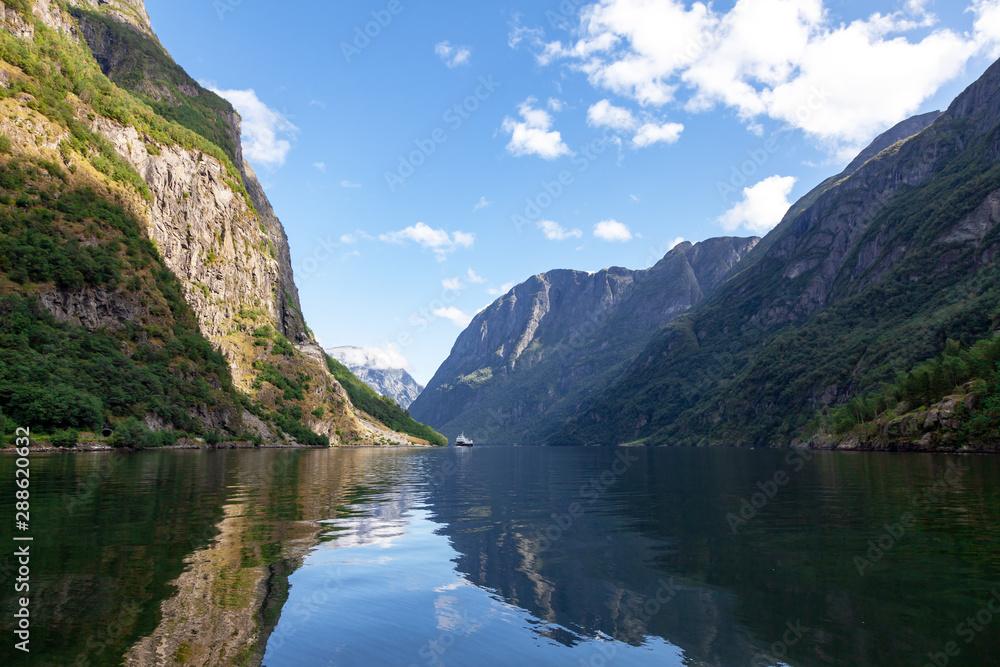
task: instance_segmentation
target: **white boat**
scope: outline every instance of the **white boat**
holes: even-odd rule
[[[457,447],[471,447],[475,444],[472,439],[465,437],[464,432],[456,438],[456,443],[455,443]]]

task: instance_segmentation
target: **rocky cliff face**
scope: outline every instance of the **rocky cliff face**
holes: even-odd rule
[[[451,353],[411,409],[413,415],[451,438],[462,431],[482,442],[517,444],[545,436],[584,398],[610,380],[641,349],[656,331],[694,306],[715,288],[760,239],[718,238],[697,244],[681,243],[651,269],[635,271],[616,267],[592,274],[562,269],[535,276],[519,285],[481,312],[458,338]]]
[[[251,217],[258,218],[260,231],[265,232],[261,240],[276,263],[276,282],[272,287],[276,296],[274,318],[279,331],[291,340],[301,344],[311,340],[306,328],[294,279],[289,248],[283,226],[277,217],[252,168],[243,158],[241,138],[241,119],[228,103],[202,87],[166,57],[158,43],[138,42],[144,53],[136,54],[136,43],[123,43],[120,32],[109,29],[109,23],[95,20],[89,14],[79,14],[78,21],[83,37],[105,74],[113,80],[170,108],[182,106],[190,101],[209,108],[221,134],[212,136],[225,149],[239,173]],[[134,164],[147,160],[141,153],[142,141],[136,142],[137,136],[126,139],[124,147],[135,154],[128,157]],[[209,158],[208,162],[215,162],[216,182],[223,189],[233,190],[230,175],[225,173],[224,166]],[[107,15],[130,26],[136,23],[122,19],[121,11],[112,11]],[[137,16],[146,16],[141,2],[133,2]],[[78,2],[75,6],[90,8],[87,2]],[[123,147],[120,137],[115,147]],[[148,28],[148,18],[144,25]]]
[[[148,14],[145,8],[143,0],[70,0],[69,5],[77,6],[104,13],[117,21],[128,24],[143,33],[155,39]]]
[[[163,119],[126,120],[128,100],[99,103],[90,90],[66,98],[78,122],[103,139],[122,163],[119,167],[74,140],[63,117],[47,117],[33,109],[32,95],[6,96],[0,128],[11,139],[15,153],[51,160],[68,168],[73,184],[97,188],[125,206],[142,224],[170,270],[182,281],[185,298],[196,314],[202,333],[225,354],[237,389],[255,398],[265,410],[285,411],[280,419],[300,421],[315,433],[340,441],[363,442],[374,430],[355,414],[347,394],[327,370],[323,354],[305,325],[291,267],[291,257],[285,233],[251,167],[242,158],[239,117],[228,103],[201,87],[171,60],[154,36],[142,0],[72,0],[72,16],[51,0],[32,2],[29,13],[0,4],[1,27],[22,42],[33,43],[39,30],[52,29],[70,42],[68,49],[88,48],[104,74],[168,120],[180,117],[194,134],[180,128],[163,130]],[[127,293],[92,290],[82,293],[54,290],[43,294],[43,303],[57,318],[87,326],[121,327],[139,309]],[[0,86],[30,79],[19,68],[0,62]],[[245,412],[244,419],[266,439],[277,437],[258,419]],[[131,167],[141,179],[141,189],[123,173]],[[181,142],[164,135],[187,137]]]
[[[424,388],[405,369],[393,368],[387,360],[378,355],[357,347],[340,347],[327,350],[328,354],[345,365],[362,381],[381,395],[391,398],[403,409],[408,409]]]
[[[111,141],[117,153],[126,158],[143,178],[153,194],[152,201],[141,206],[141,213],[149,233],[171,270],[184,280],[187,299],[197,313],[205,336],[223,346],[238,384],[247,389],[252,378],[252,359],[248,364],[235,343],[227,339],[239,324],[258,325],[279,321],[281,309],[277,296],[280,292],[279,266],[268,237],[254,212],[227,182],[226,168],[214,158],[199,155],[181,147],[150,143],[134,128],[97,116],[92,123],[93,129]]]
[[[948,338],[973,341],[989,332],[1000,280],[993,260],[1000,248],[993,205],[999,189],[1000,66],[996,64],[945,111],[908,120],[876,140],[843,174],[827,181],[794,205],[779,225],[748,255],[738,275],[689,315],[663,330],[611,387],[584,405],[562,434],[562,442],[643,440],[663,444],[766,444],[790,441],[816,410],[845,400],[940,352]]]

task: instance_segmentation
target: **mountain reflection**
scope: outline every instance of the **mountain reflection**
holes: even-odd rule
[[[33,625],[46,652],[38,664],[143,665],[459,665],[663,665],[774,666],[919,664],[957,639],[957,628],[1000,591],[1000,459],[819,454],[799,469],[788,465],[785,452],[728,450],[478,449],[470,451],[387,450],[200,452],[160,452],[128,456],[38,458],[33,467],[45,481],[31,507],[51,533],[39,540],[31,587],[39,603]],[[781,469],[792,478],[735,532],[728,517]],[[994,623],[960,647],[963,664],[993,664],[1000,650]],[[889,543],[883,533],[910,512],[907,531]],[[2,626],[9,631],[11,601],[4,598]]]
[[[995,549],[1000,508],[996,485],[997,463],[962,465],[961,457],[919,456],[896,458],[806,452],[807,460],[782,451],[700,450],[635,450],[628,471],[613,472],[618,450],[543,451],[524,448],[453,453],[449,472],[444,462],[429,472],[428,507],[457,552],[456,567],[471,583],[529,612],[542,622],[533,631],[565,646],[604,637],[638,647],[661,639],[683,650],[684,664],[727,665],[915,664],[956,637],[954,629],[967,614],[980,610],[1000,580],[1000,556]],[[913,512],[913,524],[896,549],[859,575],[856,558],[907,512]],[[782,469],[791,481],[772,490],[765,506],[734,532],[729,517]],[[986,660],[999,645],[981,635],[973,645],[963,646],[964,656]],[[914,504],[915,497],[944,487],[930,502]],[[957,464],[957,476],[946,488],[941,483]]]
[[[654,566],[667,554],[676,551],[676,540],[659,536],[651,538],[636,528],[639,522],[627,514],[629,476],[620,476],[594,501],[580,494],[581,488],[610,468],[615,460],[547,452],[541,457],[530,451],[509,450],[508,466],[471,464],[474,456],[489,456],[494,453],[484,450],[456,455],[454,472],[428,488],[428,507],[457,552],[456,567],[470,582],[531,613],[540,621],[532,630],[541,636],[569,647],[592,640],[614,640],[640,647],[657,636],[681,648],[689,664],[720,665],[744,664],[753,651],[747,632],[733,618],[734,596],[725,590],[701,584],[675,571]],[[570,512],[574,503],[581,505],[581,512]]]
[[[407,469],[407,455],[360,449],[344,456],[326,451],[260,452],[254,456],[238,455],[239,462],[229,472],[228,496],[222,508],[222,518],[210,527],[215,537],[185,558],[185,570],[172,584],[178,592],[160,605],[161,619],[155,630],[132,646],[124,662],[131,667],[169,663],[201,665],[260,664],[268,641],[280,617],[289,594],[288,576],[302,566],[304,557],[323,541],[342,549],[371,544],[388,545],[403,532],[409,500],[405,495],[385,496]]]

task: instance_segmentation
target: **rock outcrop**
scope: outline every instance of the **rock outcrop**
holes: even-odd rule
[[[900,404],[895,410],[872,421],[860,425],[842,435],[816,434],[806,443],[810,448],[852,451],[897,451],[952,452],[958,449],[962,451],[996,451],[998,444],[995,440],[981,439],[970,441],[962,436],[961,428],[980,402],[973,390],[973,383],[966,383],[960,392],[946,397],[929,407],[913,410],[905,403]]]
[[[81,290],[55,289],[41,293],[40,299],[45,308],[59,321],[77,324],[91,330],[102,328],[117,329],[123,327],[128,322],[136,321],[141,313],[148,310],[140,304],[136,298],[117,290],[99,289],[90,288]]]
[[[243,320],[249,325],[278,322],[282,311],[277,296],[281,290],[278,264],[257,215],[234,190],[224,165],[209,156],[177,146],[160,145],[148,141],[134,128],[96,115],[91,127],[111,141],[117,153],[128,160],[148,185],[154,197],[140,209],[149,234],[156,244],[169,268],[184,281],[187,300],[195,310],[205,336],[225,346],[225,340]],[[250,369],[233,364],[234,379],[246,389]]]
[[[115,20],[129,25],[156,40],[143,0],[69,0],[70,5],[105,13]]]

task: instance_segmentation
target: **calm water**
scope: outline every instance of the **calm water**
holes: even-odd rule
[[[376,450],[187,452],[33,457],[32,463],[31,660],[13,650],[13,458],[0,456],[5,521],[0,523],[3,635],[0,664],[62,665],[261,664],[271,667],[325,665],[668,665],[929,665],[1000,665],[1000,615],[989,608],[1000,610],[1000,458],[817,453],[809,460],[784,451],[478,448],[458,451]]]

